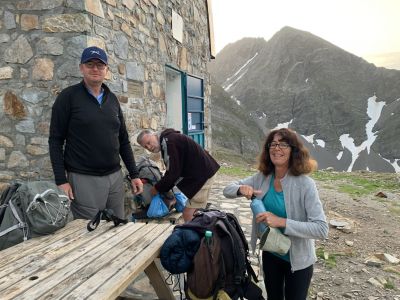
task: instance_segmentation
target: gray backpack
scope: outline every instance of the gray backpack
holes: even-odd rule
[[[33,237],[50,234],[63,227],[73,219],[70,209],[70,200],[54,183],[46,181],[34,181],[23,183],[14,183],[3,192],[0,199],[0,251]]]
[[[134,199],[138,207],[147,208],[150,204],[152,197],[150,191],[154,184],[158,182],[162,178],[162,174],[156,163],[147,157],[141,156],[137,161],[137,169],[139,173],[139,177],[143,183],[143,192],[140,194],[135,196]]]

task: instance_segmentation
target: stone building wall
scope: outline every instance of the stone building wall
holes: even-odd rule
[[[209,122],[209,101],[210,89],[207,63],[210,58],[207,10],[206,0],[25,0],[1,0],[0,5],[0,190],[12,179],[53,178],[49,157],[48,144],[49,125],[52,105],[58,93],[64,88],[80,81],[79,63],[81,52],[85,47],[95,45],[105,49],[109,57],[109,72],[107,76],[107,84],[120,100],[132,142],[135,134],[142,128],[161,129],[165,124],[166,115],[165,94],[165,64],[205,79],[205,123]],[[172,32],[172,10],[181,16],[183,21],[183,38],[181,43],[174,38]],[[206,132],[206,146],[210,148],[210,132]]]

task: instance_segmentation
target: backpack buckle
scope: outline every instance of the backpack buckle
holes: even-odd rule
[[[242,277],[237,275],[233,278],[235,279],[233,280],[235,285],[241,285],[242,283]]]

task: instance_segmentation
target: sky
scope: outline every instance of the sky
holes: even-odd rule
[[[288,26],[309,32],[351,53],[362,57],[374,54],[400,52],[400,0],[212,0],[215,44],[217,53],[225,46],[244,37],[263,37],[267,40],[283,27]]]

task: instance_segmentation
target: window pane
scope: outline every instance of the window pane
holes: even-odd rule
[[[190,96],[203,97],[202,88],[202,80],[194,77],[188,76],[187,79],[187,88],[188,96]]]
[[[188,113],[188,130],[190,131],[199,130],[203,130],[203,126],[202,119],[203,121],[202,113]]]
[[[188,98],[188,105],[187,107],[188,111],[203,111],[203,100],[201,99]]]

